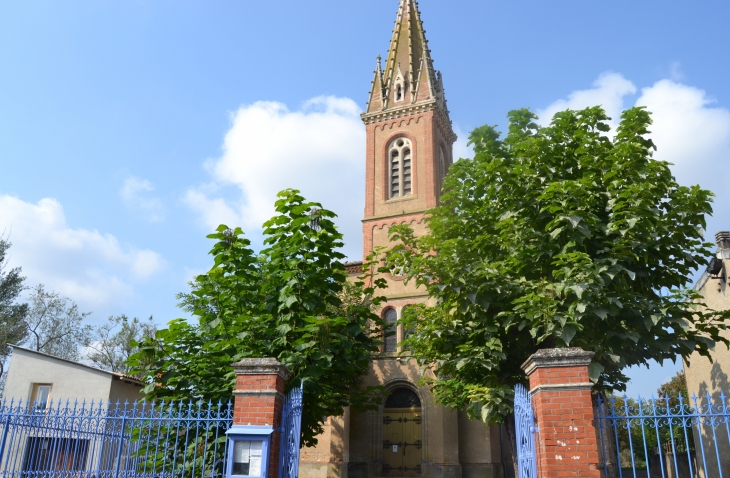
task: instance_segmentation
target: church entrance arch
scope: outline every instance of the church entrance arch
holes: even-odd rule
[[[393,390],[386,400],[383,415],[383,462],[382,477],[421,477],[421,468],[423,425],[421,403],[417,394],[409,388],[402,387]]]

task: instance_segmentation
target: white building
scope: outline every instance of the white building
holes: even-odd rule
[[[7,399],[24,400],[28,399],[32,402],[38,402],[43,406],[50,401],[66,400],[82,402],[103,401],[135,403],[144,397],[141,393],[143,384],[138,380],[119,373],[105,371],[97,368],[46,354],[18,346],[13,346],[3,396]]]
[[[143,384],[138,380],[119,373],[110,372],[72,361],[56,357],[18,346],[13,346],[5,387],[0,432],[4,438],[0,450],[0,474],[6,476],[27,473],[45,473],[49,476],[57,476],[57,472],[73,472],[76,477],[90,470],[124,469],[131,455],[127,436],[132,419],[125,425],[122,415],[134,416],[134,404],[143,398],[141,391]]]

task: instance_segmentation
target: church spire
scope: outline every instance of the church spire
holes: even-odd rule
[[[373,113],[403,106],[435,100],[437,106],[448,118],[448,113],[439,76],[434,69],[418,6],[415,0],[400,0],[396,21],[384,69],[383,71],[379,61],[366,113]]]

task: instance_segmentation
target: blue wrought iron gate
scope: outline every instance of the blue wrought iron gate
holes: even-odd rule
[[[0,401],[0,478],[213,478],[222,476],[226,447],[225,432],[232,424],[232,407],[228,404],[165,402],[125,404],[101,402],[81,403],[61,402],[38,404],[27,401]]]
[[[652,477],[670,478],[679,476],[730,477],[730,400],[724,393],[713,396],[707,393],[700,397],[694,395],[688,399],[682,396],[645,399],[633,400],[626,396],[609,396],[607,400],[599,395],[597,419],[601,438],[601,449],[604,459],[604,474],[621,477],[637,476],[637,472]]]
[[[535,453],[535,439],[534,435],[537,431],[537,427],[535,427],[531,396],[524,386],[517,384],[515,388],[514,408],[517,449],[519,478],[537,478],[537,471]]]
[[[301,385],[302,386],[292,389],[286,397],[282,413],[281,440],[281,445],[279,467],[279,478],[298,478],[300,449],[301,423],[303,403],[303,381]]]

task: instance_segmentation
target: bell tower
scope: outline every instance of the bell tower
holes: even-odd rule
[[[430,301],[426,290],[405,283],[395,270],[383,276],[389,287],[378,293],[388,300],[378,312],[387,324],[382,352],[372,355],[367,375],[362,378],[362,387],[382,387],[386,395],[376,409],[362,410],[348,407],[342,417],[329,417],[316,447],[302,449],[300,457],[300,475],[309,478],[492,478],[500,475],[499,428],[469,418],[466,411],[446,408],[435,400],[429,387],[420,382],[422,372],[417,362],[400,345],[407,332],[398,322],[407,306]],[[417,236],[428,233],[424,218],[428,210],[438,205],[444,177],[453,161],[452,150],[456,137],[453,132],[445,98],[441,74],[434,69],[417,3],[413,0],[399,0],[396,22],[386,60],[378,57],[368,104],[362,118],[366,128],[366,198],[363,222],[364,258],[379,246],[389,247],[388,231],[392,225],[409,224]],[[349,274],[356,276],[361,272],[361,262],[347,264]],[[424,371],[430,378],[434,378],[431,371]]]
[[[363,252],[365,258],[377,246],[388,246],[388,228],[395,224],[410,223],[417,235],[425,232],[424,213],[438,204],[443,178],[453,161],[452,150],[456,137],[452,129],[445,98],[441,73],[434,69],[417,3],[413,0],[401,0],[385,64],[378,56],[368,103],[362,119],[366,126],[366,197],[363,224]],[[384,294],[397,301],[401,299],[423,301],[423,292],[404,285],[394,277],[388,277],[389,287]]]

